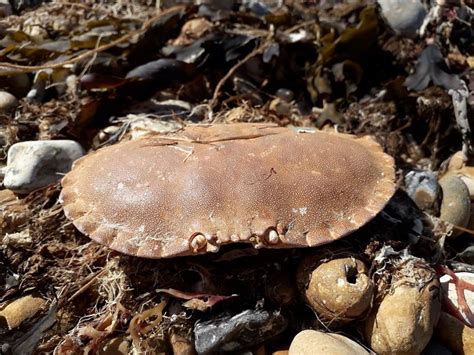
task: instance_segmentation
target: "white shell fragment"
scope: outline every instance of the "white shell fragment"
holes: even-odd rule
[[[7,165],[4,169],[4,179],[3,183],[6,188],[18,193],[27,193],[55,182],[61,179],[71,168],[73,162],[84,154],[84,150],[77,142],[70,140],[47,140],[43,141],[28,141],[17,143],[11,146],[8,152]]]

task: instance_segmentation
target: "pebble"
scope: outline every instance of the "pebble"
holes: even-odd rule
[[[420,209],[435,214],[437,214],[439,207],[440,187],[438,183],[436,173],[429,171],[411,171],[405,175],[405,181],[406,191],[408,195]]]
[[[194,345],[192,342],[192,340],[173,332],[171,336],[170,337],[170,343],[173,354],[188,355],[193,355],[195,354]]]
[[[448,170],[446,175],[454,175],[460,177],[469,189],[470,199],[474,201],[474,167],[472,163],[468,163],[464,162],[463,157],[462,151],[459,151],[452,156],[449,162],[448,166]]]
[[[469,327],[450,315],[442,311],[440,318],[436,328],[436,337],[445,345],[456,354],[474,354],[474,329]]]
[[[345,324],[362,317],[369,311],[372,304],[374,293],[374,288],[373,283],[368,274],[368,269],[362,261],[353,257],[339,258],[323,262],[319,262],[319,257],[310,254],[302,260],[298,268],[297,277],[297,285],[306,302],[318,315],[322,321],[326,321],[332,324]]]
[[[31,81],[26,73],[21,73],[17,74],[14,74],[6,76],[0,76],[0,87],[12,94],[18,98],[24,97],[31,88]]]
[[[0,311],[0,329],[6,325],[10,331],[20,326],[24,321],[38,313],[42,309],[46,303],[45,299],[32,295],[27,295],[11,302],[7,303],[7,305],[2,307]]]
[[[468,188],[461,178],[453,175],[446,175],[438,181],[440,185],[443,193],[443,197],[440,209],[440,219],[447,222],[460,227],[466,228],[469,222],[471,213],[471,205]],[[452,236],[456,236],[462,233],[460,230],[455,230]]]
[[[287,325],[287,320],[277,311],[272,312],[261,310],[246,310],[233,316],[226,316],[213,319],[209,321],[196,323],[194,327],[195,341],[195,348],[198,353],[209,353],[232,352],[248,348],[263,342],[267,339],[279,334],[284,331]]]
[[[378,0],[383,17],[393,30],[397,33],[407,37],[416,37],[417,31],[422,24],[427,13],[426,10],[420,0]]]
[[[413,284],[413,277],[407,277],[397,280],[391,291],[387,293],[379,305],[375,307],[367,319],[365,326],[365,333],[369,346],[378,354],[420,354],[430,341],[441,310],[441,304],[439,294],[439,284],[437,278],[425,284],[426,280],[419,276],[420,272],[410,266],[407,272],[412,271],[413,275],[417,275],[416,279],[423,288]]]
[[[0,91],[0,114],[7,114],[11,113],[16,109],[18,105],[18,101],[15,96],[5,91]]]
[[[11,146],[8,152],[7,165],[3,170],[4,175],[4,179],[3,183],[6,188],[18,193],[28,193],[57,181],[66,173],[70,170],[74,161],[84,155],[84,150],[77,142],[70,140],[46,140],[44,141],[28,141],[17,143]]]
[[[469,323],[469,319],[467,315],[463,313],[461,308],[459,308],[458,299],[455,284],[451,282],[448,282],[452,279],[449,275],[445,275],[440,278],[441,285],[445,295],[450,299],[463,316],[466,323],[468,323],[472,327],[474,327],[474,323]],[[474,313],[474,292],[469,290],[464,290],[464,295],[468,306],[470,310]],[[474,274],[467,272],[459,272],[454,274],[460,279],[472,284],[474,284]]]
[[[8,0],[0,0],[0,18],[7,17],[11,15],[12,15],[13,11],[12,12],[12,7]]]
[[[335,355],[344,355],[348,354],[357,355],[369,354],[369,352],[356,342],[344,336],[337,334],[326,333],[313,330],[304,330],[297,334],[290,345],[288,355],[312,355],[316,354]]]

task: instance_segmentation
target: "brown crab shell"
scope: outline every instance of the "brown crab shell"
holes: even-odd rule
[[[384,153],[379,145],[369,137],[357,138],[351,135],[269,125],[245,123],[188,126],[177,133],[142,138],[100,149],[76,161],[72,170],[63,178],[61,198],[66,215],[80,231],[100,243],[120,252],[141,257],[158,258],[188,255],[218,250],[220,245],[232,243],[251,243],[256,247],[281,248],[310,247],[328,243],[345,236],[359,228],[375,216],[386,204],[395,191],[393,159]]]

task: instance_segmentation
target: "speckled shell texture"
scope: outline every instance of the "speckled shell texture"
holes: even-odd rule
[[[208,126],[189,126],[176,133],[160,136],[151,136],[110,146],[89,154],[76,162],[72,171],[63,178],[61,198],[66,215],[80,231],[100,243],[127,254],[151,258],[182,256],[218,250],[220,245],[243,242],[252,244],[256,247],[281,248],[316,246],[336,240],[356,230],[375,216],[386,204],[395,191],[393,161],[370,137],[356,138],[350,135],[248,123],[244,124],[219,124]]]

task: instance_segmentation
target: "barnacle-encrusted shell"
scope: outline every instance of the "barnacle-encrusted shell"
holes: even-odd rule
[[[170,135],[147,137],[101,149],[77,161],[73,169],[63,180],[62,200],[65,212],[78,229],[100,243],[127,254],[155,258],[179,256],[218,250],[220,245],[239,242],[253,243],[255,247],[282,248],[315,246],[336,240],[359,228],[377,214],[385,205],[395,191],[393,160],[369,137],[359,138],[349,135],[279,127],[267,124],[245,124],[221,125],[187,126],[184,130]]]

